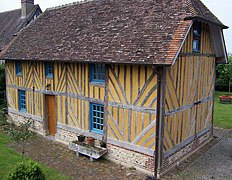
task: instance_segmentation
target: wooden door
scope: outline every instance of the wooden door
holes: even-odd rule
[[[48,126],[48,130],[50,135],[55,135],[56,133],[56,124],[55,109],[55,96],[51,95],[46,95],[46,102],[47,114]]]

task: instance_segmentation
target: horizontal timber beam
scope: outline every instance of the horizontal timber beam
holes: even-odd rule
[[[169,116],[177,113],[180,112],[184,111],[198,105],[202,103],[204,103],[208,101],[213,100],[214,96],[211,96],[207,97],[193,103],[186,105],[170,111],[167,111],[165,114],[165,116]]]
[[[72,127],[68,125],[63,125],[65,124],[58,123],[57,126],[58,129],[62,129],[73,133],[76,133],[76,135],[83,134],[83,135],[93,137],[98,140],[102,140],[103,136],[103,135],[92,132],[89,130],[85,130],[77,128]]]
[[[186,146],[191,143],[195,140],[196,136],[194,136],[196,135],[192,136],[187,139],[181,143],[177,145],[171,149],[165,152],[164,155],[165,158],[169,157],[179,151]],[[210,126],[207,128],[206,128],[197,134],[197,138],[198,138],[211,131],[212,129],[212,125]]]
[[[155,152],[156,151],[146,148],[133,144],[126,142],[116,140],[111,138],[107,138],[107,143],[120,147],[130,150],[144,154],[148,155],[153,157]]]
[[[43,122],[43,118],[33,115],[23,112],[21,112],[17,110],[10,108],[8,108],[8,112],[11,113],[22,116],[28,118],[30,118],[37,121],[42,122]]]
[[[205,57],[210,57],[214,58],[217,56],[215,54],[211,54],[197,53],[182,53],[178,56],[183,57],[190,57],[194,56]]]
[[[69,93],[63,92],[52,91],[42,90],[34,90],[30,88],[21,87],[16,85],[9,85],[8,83],[7,87],[9,88],[13,88],[16,89],[25,90],[31,92],[36,92],[42,94],[54,95],[61,96],[65,96],[86,101],[95,103],[104,104],[104,100],[97,99],[83,96],[76,94]],[[129,104],[125,104],[114,102],[108,102],[108,105],[114,107],[131,110],[152,114],[156,114],[156,109],[145,107],[138,106],[134,106]]]

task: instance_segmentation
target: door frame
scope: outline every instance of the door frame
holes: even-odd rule
[[[50,136],[50,134],[48,126],[48,111],[47,104],[47,100],[46,96],[54,96],[55,100],[55,120],[56,132],[57,130],[57,124],[58,126],[57,121],[57,103],[56,105],[57,100],[57,96],[55,94],[51,93],[44,93],[43,97],[44,101],[43,100],[44,108],[44,113],[43,124],[43,128],[45,132],[45,136]],[[56,135],[55,133],[54,137]]]

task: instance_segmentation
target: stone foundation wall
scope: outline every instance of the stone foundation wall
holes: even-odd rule
[[[133,167],[137,169],[150,175],[153,175],[154,169],[154,158],[150,156],[136,152],[120,147],[111,144],[107,144],[108,153],[103,157],[109,160],[117,163],[122,164],[128,167]],[[77,135],[80,133],[69,131],[58,127],[56,136],[56,140],[66,144],[74,140],[77,140]],[[100,146],[100,142],[99,140],[95,140],[94,144],[96,145],[94,146]]]
[[[107,144],[108,153],[106,158],[110,160],[114,160],[119,162],[125,165],[125,164],[129,167],[133,167],[146,173],[151,175],[154,171],[154,157],[153,157],[143,154],[136,152],[120,147],[111,144]]]
[[[63,142],[65,142],[65,144],[66,144],[74,140],[77,140],[77,134],[60,128],[57,128],[57,132],[55,136],[56,140]]]
[[[13,122],[17,125],[18,125],[29,120],[30,118],[33,122],[32,127],[29,129],[34,132],[35,132],[44,136],[46,135],[46,131],[45,133],[43,126],[43,122],[41,122],[32,118],[28,117],[27,117],[13,113],[10,113],[9,111],[8,115],[9,117],[8,122],[14,121]]]
[[[162,169],[160,170],[159,171],[160,175],[164,174],[171,168],[175,166],[182,161],[188,157],[192,154],[199,149],[212,138],[212,131],[210,131],[205,134],[201,136],[186,146],[184,147],[180,150],[176,152],[170,156],[163,159]]]
[[[57,128],[57,132],[55,136],[55,138],[56,140],[65,144],[69,144],[68,143],[78,139],[78,137],[76,137],[80,134],[83,134],[77,130],[76,132],[65,130],[67,129]],[[95,139],[94,144],[96,147],[100,147],[100,140]],[[86,133],[85,136],[88,136]]]

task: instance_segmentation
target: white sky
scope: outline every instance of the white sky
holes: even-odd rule
[[[230,29],[228,30],[224,30],[225,38],[227,47],[227,51],[232,53],[232,0],[202,0],[202,1],[218,18],[226,25],[230,27]],[[73,2],[75,2],[75,0],[35,0],[35,4],[39,4],[41,8],[43,11],[47,8],[65,4]],[[21,0],[0,0],[1,5],[0,8],[0,12],[15,9],[20,8],[21,4]]]

